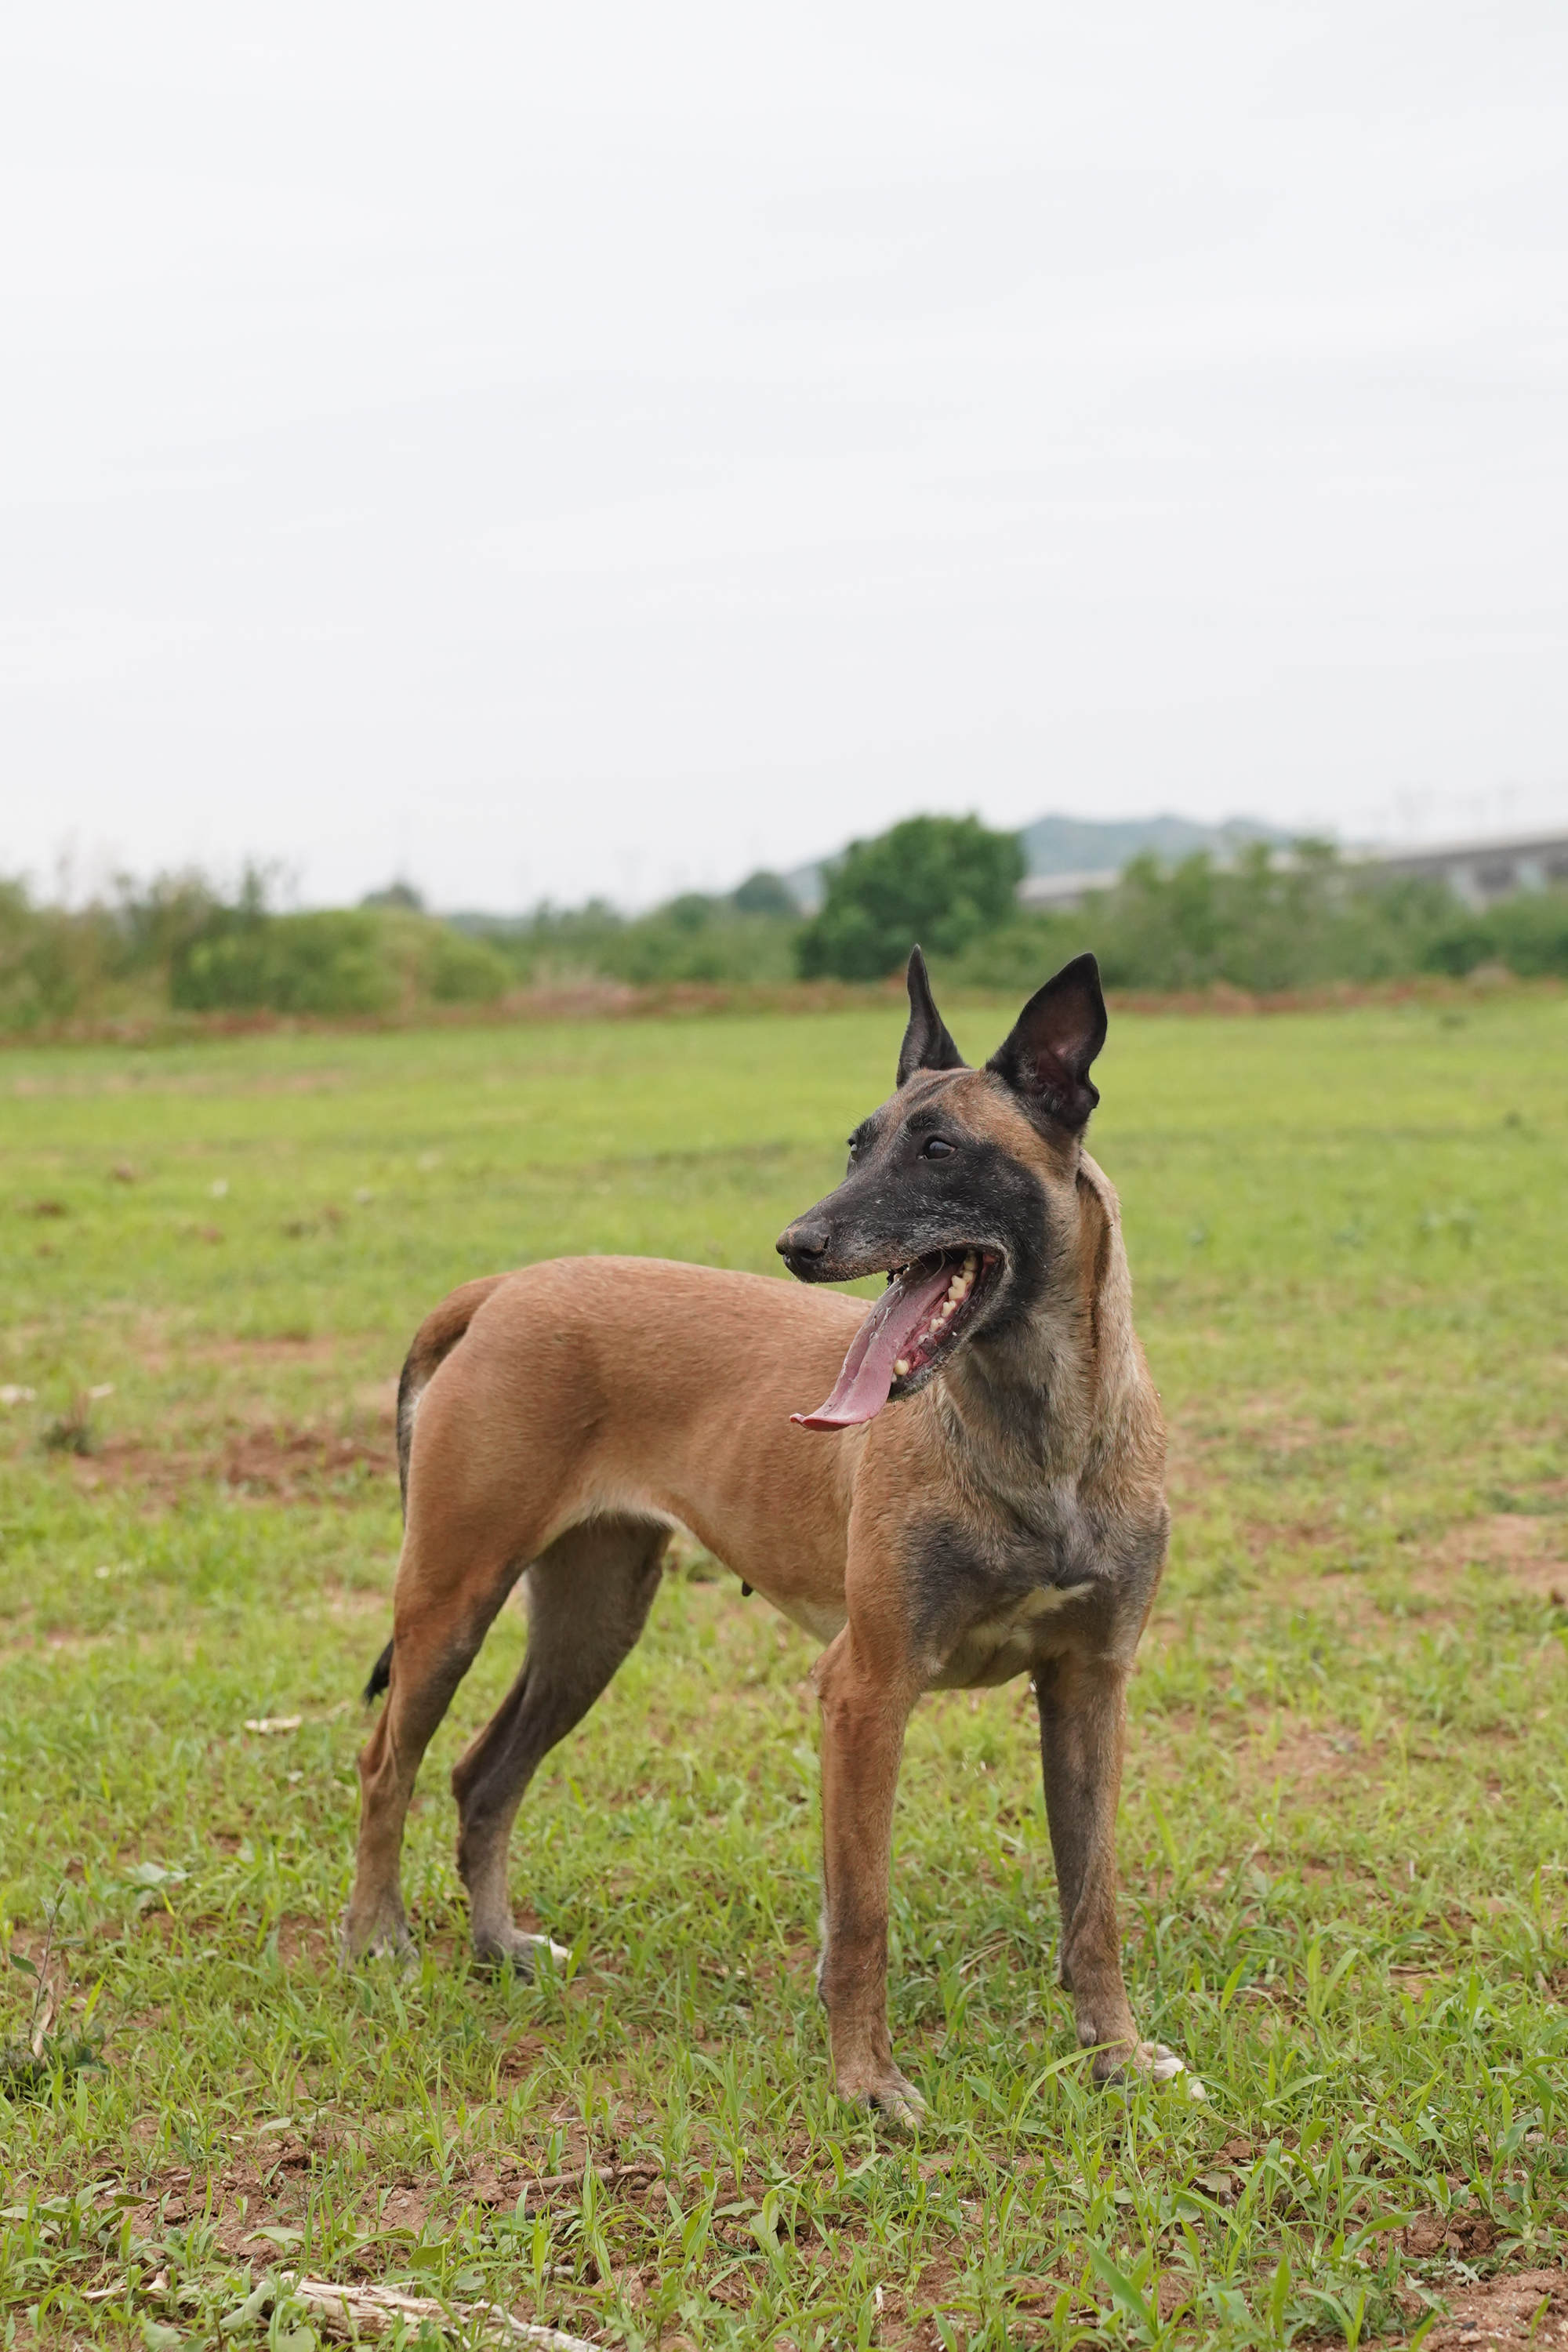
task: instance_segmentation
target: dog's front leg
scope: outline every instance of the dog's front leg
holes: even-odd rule
[[[924,2103],[893,2062],[887,2017],[887,1949],[892,1814],[906,1723],[916,1692],[905,1676],[876,1670],[846,1629],[824,1654],[815,1673],[822,1711],[821,1766],[825,1897],[818,1990],[828,2014],[836,2084],[840,2094],[902,2124],[913,2124],[924,2113]]]
[[[1079,2041],[1096,2051],[1093,2072],[1102,2082],[1134,2067],[1163,2081],[1183,2071],[1183,2062],[1163,2045],[1139,2040],[1122,1975],[1116,1892],[1115,1824],[1124,1747],[1126,1669],[1115,1660],[1068,1654],[1044,1661],[1035,1675],[1034,1686],[1039,1717],[1047,1812],[1057,1869],[1062,1923],[1059,1976],[1073,1998]]]

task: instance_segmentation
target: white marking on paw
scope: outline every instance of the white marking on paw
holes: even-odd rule
[[[547,1954],[553,1964],[563,1966],[570,1960],[572,1956],[569,1948],[562,1947],[544,1935],[526,1934],[521,1940],[537,1954]]]

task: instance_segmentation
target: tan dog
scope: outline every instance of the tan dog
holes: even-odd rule
[[[455,1766],[460,1860],[479,1953],[527,1969],[541,1942],[514,1926],[506,1874],[510,1829],[536,1765],[594,1704],[640,1635],[678,1524],[818,1641],[826,1895],[819,1979],[840,2092],[905,2120],[922,2104],[894,2062],[885,2012],[891,1816],[906,1720],[921,1692],[1033,1677],[1062,1916],[1060,1973],[1100,2078],[1132,2064],[1163,2079],[1182,2062],[1138,2038],[1121,1973],[1113,1835],[1123,1748],[1125,1683],[1163,1566],[1167,1532],[1160,1409],[1134,1330],[1116,1196],[1080,1140],[1098,1094],[1087,1076],[1107,1026],[1095,960],[1080,956],[1036,995],[984,1070],[965,1067],[934,1007],[918,949],[909,967],[911,1010],[893,1097],[856,1131],[846,1181],[778,1242],[790,1270],[809,1285],[889,1273],[877,1305],[760,1277],[650,1260],[593,1258],[546,1263],[459,1288],[423,1325],[406,1361],[398,1406],[406,1520],[390,1643],[366,1692],[390,1695],[361,1759],[362,1819],[345,1955],[407,1946],[398,1867],[405,1817],[423,1752],[508,1594],[523,1580],[530,1629],[525,1663],[507,1698]]]

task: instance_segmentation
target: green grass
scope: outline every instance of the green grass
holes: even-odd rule
[[[891,1012],[14,1052],[0,1058],[0,1381],[37,1391],[0,1414],[0,1933],[36,1968],[55,1906],[61,2063],[37,2095],[0,2099],[0,2298],[21,2341],[270,2342],[304,2352],[300,2314],[260,2293],[279,2269],[409,2282],[632,2344],[1283,2343],[1300,2336],[1404,2334],[1469,2274],[1559,2261],[1568,2233],[1564,1444],[1568,1379],[1568,1002],[1512,991],[1462,1012],[1413,1006],[1259,1020],[1120,1018],[1103,1064],[1094,1147],[1121,1191],[1142,1331],[1172,1423],[1173,1560],[1136,1676],[1121,1837],[1129,1979],[1144,2030],[1184,2049],[1208,2095],[1095,2094],[1052,1981],[1057,1918],[1027,1689],[940,1697],[916,1713],[898,1811],[892,1998],[897,2049],[935,2112],[918,2142],[882,2141],[832,2097],[812,1975],[818,1823],[809,1644],[688,1547],[638,1653],[530,1792],[515,1847],[519,1909],[574,1948],[569,1980],[520,1988],[468,1969],[446,1769],[516,1669],[521,1625],[504,1618],[436,1744],[411,1822],[406,1882],[423,1967],[337,1974],[332,1932],[348,1887],[363,1674],[384,1638],[398,1530],[386,1412],[407,1333],[446,1287],[489,1268],[570,1250],[641,1250],[772,1271],[774,1233],[838,1176],[847,1128],[887,1091],[900,1024]],[[646,2168],[620,2184],[529,2188],[585,2158]],[[0,2040],[26,2040],[34,1979],[0,1978]],[[973,1010],[952,1025],[973,1053],[993,1045],[1005,1016]]]

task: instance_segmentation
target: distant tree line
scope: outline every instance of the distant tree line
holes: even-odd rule
[[[1258,993],[1502,965],[1521,977],[1568,973],[1568,889],[1523,892],[1473,912],[1440,883],[1390,878],[1343,861],[1328,843],[1300,842],[1287,859],[1259,843],[1223,865],[1204,852],[1168,866],[1146,856],[1072,913],[1029,913],[1016,898],[1024,863],[1017,838],[969,818],[915,817],[850,848],[827,869],[823,904],[807,919],[778,876],[759,872],[729,894],[686,893],[635,919],[601,901],[512,919],[431,916],[405,885],[377,893],[357,908],[294,913],[279,908],[268,876],[252,868],[227,892],[195,872],[121,882],[83,908],[41,903],[21,883],[0,881],[0,1026],[11,1032],[78,1018],[178,1011],[335,1017],[414,1014],[426,1006],[497,1003],[515,991],[588,982],[776,984],[800,978],[873,982],[899,970],[917,939],[947,984],[1019,992],[1086,947],[1097,951],[1108,986],[1129,990],[1200,990],[1220,983]]]

